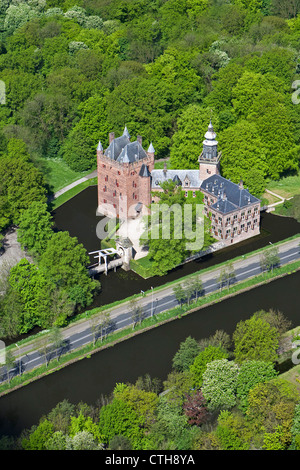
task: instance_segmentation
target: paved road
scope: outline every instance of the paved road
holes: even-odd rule
[[[170,309],[178,305],[173,293],[173,287],[162,288],[157,291],[152,291],[140,299],[139,303],[143,309],[144,316],[147,317]],[[89,321],[85,320],[77,323],[72,326],[66,327],[63,331],[65,342],[64,350],[61,352],[71,351],[93,341],[93,335]],[[44,363],[45,359],[43,355],[37,351],[33,351],[33,345],[29,344],[19,349],[15,368],[11,371],[11,375],[26,371]],[[234,282],[239,282],[250,278],[261,273],[260,260],[260,255],[256,254],[240,260],[234,263],[235,277]],[[132,325],[128,301],[110,311],[112,323],[111,327],[114,331]],[[279,246],[279,253],[281,265],[300,259],[299,238],[285,243]],[[217,268],[205,273],[201,277],[205,295],[217,291],[220,287],[218,280],[220,268]],[[57,354],[53,351],[52,358]],[[51,354],[48,354],[48,361],[51,357]],[[7,379],[4,374],[3,380]]]

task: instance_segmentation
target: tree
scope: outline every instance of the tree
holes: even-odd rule
[[[185,341],[181,343],[179,349],[173,357],[172,362],[173,368],[177,371],[182,372],[189,369],[190,366],[194,361],[196,357],[199,353],[199,347],[197,341],[189,335]]]
[[[255,313],[252,315],[256,318],[261,318],[265,321],[272,327],[276,328],[280,336],[280,337],[291,328],[292,324],[292,322],[285,317],[282,312],[275,310],[271,309],[268,311],[261,310]]]
[[[201,389],[204,397],[207,401],[207,406],[208,410],[231,409],[236,403],[236,388],[239,369],[238,365],[227,359],[218,359],[207,364],[206,370],[203,374],[203,384]]]
[[[196,277],[191,279],[190,281],[193,289],[193,292],[195,293],[195,297],[196,303],[198,299],[198,295],[202,293],[203,291],[203,284],[201,279],[200,276],[196,276]]]
[[[200,351],[202,351],[209,346],[219,347],[224,350],[228,352],[231,347],[231,343],[230,335],[223,330],[217,330],[214,334],[207,338],[200,339],[198,343]]]
[[[79,432],[71,438],[69,437],[66,438],[66,444],[65,446],[66,450],[103,450],[103,445],[98,443],[94,438],[92,434],[86,431],[83,431]]]
[[[193,377],[189,370],[186,370],[183,372],[172,371],[167,377],[163,384],[164,386],[164,390],[165,394],[164,395],[168,401],[176,403],[178,406],[182,406],[186,396],[189,395],[194,386]]]
[[[132,448],[131,443],[129,439],[121,435],[117,436],[115,436],[109,441],[108,448],[111,450],[132,450]]]
[[[10,289],[0,298],[0,319],[1,337],[10,339],[16,337],[21,332],[22,328],[22,320],[23,304],[20,293]]]
[[[58,361],[61,354],[61,349],[64,343],[64,338],[60,328],[56,327],[53,327],[50,332],[49,340],[52,344],[52,348],[55,353],[56,353],[56,357],[57,361]]]
[[[138,322],[140,325],[144,316],[143,307],[140,305],[139,304],[137,299],[131,299],[129,303],[130,314],[132,321],[132,328],[133,330]]]
[[[273,274],[273,271],[274,267],[278,266],[280,263],[279,251],[277,247],[270,247],[270,248],[264,251],[260,256],[260,263],[262,271],[269,271],[271,270]]]
[[[260,442],[262,446],[268,447],[273,435],[273,442],[275,442],[285,449],[289,446],[292,440],[292,436],[291,432],[296,403],[298,405],[299,395],[296,386],[290,382],[280,378],[277,378],[265,383],[257,384],[254,388],[249,391],[248,400],[249,404],[246,413],[247,419],[250,423],[254,433],[256,434],[258,443]],[[262,429],[266,432],[261,433]]]
[[[45,201],[45,193],[44,178],[41,172],[34,167],[32,163],[25,160],[16,158],[12,159],[8,156],[0,157],[0,172],[1,176],[0,197],[0,205],[1,211],[4,217],[1,229],[2,229],[11,222],[18,223],[21,214],[23,210],[27,209],[30,204],[35,201]]]
[[[297,450],[299,450],[300,445],[300,403],[295,406],[291,430],[292,440],[291,448]]]
[[[262,319],[253,316],[249,319],[238,323],[233,334],[234,350],[234,356],[236,361],[240,364],[246,360],[256,360],[261,361],[272,362],[276,361],[279,336],[278,330]]]
[[[69,232],[56,232],[48,242],[47,246],[41,257],[39,264],[39,268],[46,276],[52,280],[58,288],[62,288],[68,292],[70,300],[83,306],[91,304],[93,294],[99,285],[97,281],[90,279],[87,268],[89,263],[89,259],[86,251],[82,244],[79,244],[76,237],[70,237]]]
[[[179,284],[173,288],[173,292],[176,298],[176,299],[180,305],[181,307],[182,305],[182,304],[186,299],[186,294],[184,289],[181,284]]]
[[[198,160],[202,150],[202,144],[211,116],[211,108],[205,108],[196,104],[191,104],[181,112],[177,120],[177,129],[172,138],[172,144],[170,154],[170,161],[172,168],[184,168],[189,169],[193,168],[197,169],[199,165]],[[214,128],[218,129],[218,120],[215,115],[213,119]]]
[[[138,414],[134,411],[130,405],[119,399],[114,399],[111,403],[102,407],[100,411],[99,422],[100,431],[104,438],[103,442],[107,444],[114,436],[121,435],[129,439],[133,449],[141,449],[142,447],[143,431],[141,430],[139,425],[140,421]]]
[[[80,432],[85,431],[92,435],[94,439],[98,442],[101,442],[102,438],[101,434],[99,430],[99,426],[94,422],[90,416],[86,417],[80,412],[78,416],[72,416],[70,419],[71,423],[70,421],[69,431],[68,433],[70,437],[73,437]]]
[[[52,218],[47,208],[47,204],[37,201],[35,201],[22,213],[19,220],[18,239],[23,249],[27,249],[28,252],[36,256],[40,255],[46,248],[48,242],[53,234],[53,229],[52,231],[53,223]]]
[[[101,344],[103,340],[103,334],[107,335],[107,329],[111,321],[110,314],[110,312],[104,312],[106,311],[102,312],[101,312],[99,316],[92,316],[90,320],[91,329],[93,334],[94,342],[94,346],[96,342],[99,334],[100,334]]]
[[[40,271],[36,265],[31,263],[24,257],[21,261],[11,268],[9,279],[10,288],[19,295],[20,300],[22,303],[22,312],[19,321],[19,326],[20,332],[25,333],[27,332],[37,325],[44,327],[49,325],[49,316],[51,316],[51,307],[49,294],[53,289],[53,285],[45,275]]]
[[[206,408],[206,402],[201,391],[199,389],[187,397],[183,405],[183,410],[188,419],[189,424],[199,426],[205,422],[208,418],[208,412]]]
[[[129,385],[121,384],[123,385],[119,391],[117,387],[114,390],[114,398],[121,400],[128,404],[135,411],[139,417],[140,421],[140,426],[144,428],[149,429],[150,425],[155,421],[156,415],[156,410],[158,402],[158,397],[156,393],[138,389],[135,385]]]
[[[248,394],[250,390],[260,383],[264,383],[275,378],[278,374],[274,367],[274,363],[270,362],[250,360],[242,363],[239,370],[239,374],[237,380],[237,397],[240,402],[240,406],[245,413],[248,405]]]
[[[48,440],[54,435],[53,429],[53,425],[47,419],[43,419],[38,426],[33,426],[30,431],[31,431],[28,439],[22,439],[22,448],[25,450],[46,450],[46,444]]]
[[[218,425],[216,430],[215,435],[219,442],[222,450],[247,450],[250,448],[251,434],[247,421],[240,415],[234,412],[229,412],[228,410],[224,410],[219,413],[218,419]]]
[[[219,347],[209,346],[206,348],[197,355],[193,363],[190,367],[190,372],[192,373],[194,381],[194,385],[198,388],[202,387],[203,376],[207,368],[209,363],[216,360],[227,359],[228,355],[226,351]]]
[[[231,282],[234,280],[235,276],[235,271],[233,266],[232,263],[229,263],[226,267],[221,269],[218,281],[220,285],[220,287],[221,291],[224,283],[227,287],[227,289],[229,289]]]
[[[14,371],[15,367],[15,358],[13,354],[10,350],[7,350],[5,353],[5,362],[7,373],[7,377],[9,384],[11,380],[11,376],[10,373],[13,368]]]

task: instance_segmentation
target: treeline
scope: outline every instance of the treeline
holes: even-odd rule
[[[71,237],[68,232],[58,232],[53,229],[53,221],[46,203],[35,201],[30,204],[28,209],[24,209],[18,220],[18,240],[31,258],[31,260],[23,259],[13,266],[7,265],[2,266],[0,285],[0,330],[1,338],[12,338],[31,331],[36,326],[41,328],[60,327],[65,325],[68,318],[79,308],[85,307],[91,303],[94,295],[100,288],[100,283],[89,276],[87,268],[89,264],[89,258],[85,248],[78,241],[76,237]]]
[[[6,84],[6,103],[0,106],[0,149],[4,154],[8,142],[14,137],[26,143],[32,159],[61,157],[75,170],[84,171],[95,167],[95,149],[99,140],[107,147],[109,130],[121,135],[125,122],[132,136],[143,135],[145,147],[152,141],[158,158],[170,156],[172,168],[195,168],[211,113],[223,154],[222,171],[224,176],[237,182],[241,177],[254,195],[261,195],[268,178],[276,179],[285,174],[298,171],[300,114],[291,99],[292,83],[298,76],[300,8],[298,0],[141,0],[29,0],[3,0],[0,5],[0,22],[2,26],[0,49],[0,79]]]
[[[172,361],[172,370],[164,382],[146,375],[138,378],[137,383],[116,383],[111,396],[101,396],[95,405],[88,405],[84,402],[74,405],[65,400],[61,402],[49,413],[41,418],[39,423],[24,431],[16,438],[4,435],[0,440],[0,449],[31,450],[223,450],[300,450],[300,415],[299,392],[295,385],[279,376],[276,367],[279,352],[284,345],[283,336],[291,325],[282,313],[270,310],[257,312],[248,319],[238,323],[232,337],[222,330],[218,330],[211,337],[197,340],[190,336],[182,342]]]

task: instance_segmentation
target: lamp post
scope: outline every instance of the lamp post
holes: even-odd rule
[[[19,375],[21,375],[21,359],[19,359]],[[16,345],[19,350],[20,348],[17,344],[16,342],[15,345]]]
[[[151,287],[152,293],[151,309],[151,318],[153,315],[153,287]]]

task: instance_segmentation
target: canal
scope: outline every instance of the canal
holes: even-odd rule
[[[273,308],[279,310],[291,321],[293,327],[300,323],[300,316],[298,311],[300,276],[299,272],[226,300],[147,332],[93,355],[5,396],[0,399],[0,435],[17,435],[25,428],[37,423],[41,416],[45,415],[59,402],[66,398],[73,403],[84,402],[94,405],[101,395],[109,395],[117,382],[135,382],[138,377],[147,373],[164,381],[171,369],[172,359],[180,344],[189,335],[198,340],[209,336],[220,328],[232,335],[238,321],[248,319],[256,310]],[[299,224],[294,220],[263,214],[262,219],[262,233],[260,237],[222,251],[204,260],[188,264],[163,278],[152,278],[146,281],[133,273],[125,273],[122,269],[101,278],[102,292],[96,300],[94,306],[109,302],[166,282],[186,274],[239,255],[299,233]],[[99,244],[96,234],[96,225],[98,221],[95,215],[95,188],[91,187],[55,211],[54,217],[57,228],[68,231],[82,242],[88,251],[94,250]]]

